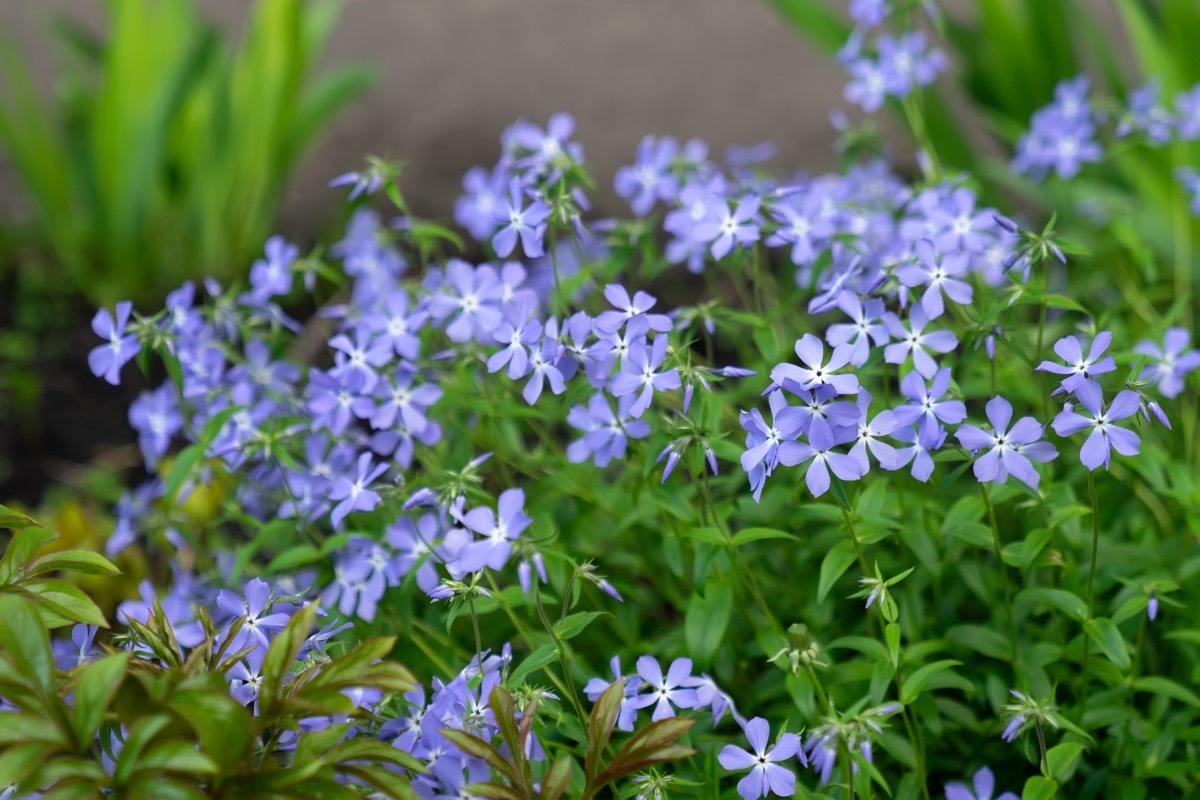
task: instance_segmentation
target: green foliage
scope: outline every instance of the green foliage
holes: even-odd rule
[[[93,798],[105,793],[131,798],[360,798],[345,778],[388,798],[410,798],[412,793],[400,769],[421,773],[423,766],[402,750],[369,738],[346,738],[354,725],[370,719],[343,692],[371,688],[389,696],[413,689],[413,678],[406,669],[386,659],[396,643],[393,638],[367,639],[336,658],[297,659],[317,616],[315,604],[300,610],[270,645],[264,660],[256,715],[232,697],[225,674],[249,652],[231,650],[244,616],[221,638],[201,609],[202,641],[185,655],[159,604],[144,623],[131,620],[125,650],[108,649],[104,656],[66,672],[55,669],[47,626],[92,621],[99,613],[84,595],[46,589],[43,574],[50,571],[114,574],[116,569],[102,557],[82,551],[37,552],[56,537],[32,520],[0,506],[0,526],[15,531],[0,566],[0,693],[16,710],[0,712],[0,787],[16,786],[18,793],[53,786],[53,797]],[[301,722],[318,716],[345,720],[320,730],[302,731]]]
[[[301,157],[342,108],[367,87],[372,76],[360,68],[338,68],[316,76],[316,66],[337,17],[339,0],[259,0],[251,6],[244,36],[236,46],[223,40],[215,28],[200,17],[193,0],[114,0],[108,4],[108,30],[102,38],[69,23],[55,27],[65,66],[56,103],[39,98],[29,71],[10,41],[0,52],[0,142],[15,165],[34,209],[38,236],[79,290],[101,305],[128,298],[155,299],[188,278],[237,276],[260,250],[271,229],[287,183]]]

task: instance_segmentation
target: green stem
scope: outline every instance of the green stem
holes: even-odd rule
[[[716,513],[707,471],[702,471],[697,485],[702,504],[701,509],[702,519],[709,518],[723,536],[730,559],[744,589],[748,590],[763,613],[774,633],[782,639],[786,640],[786,634],[782,626],[772,612],[754,572],[749,567],[743,556],[733,542],[732,533]]]
[[[1036,731],[1039,745],[1040,757],[1040,764],[1043,771],[1043,775],[1047,778],[1051,778],[1049,766],[1046,742],[1042,725],[1040,718],[1036,720]]]
[[[936,180],[942,173],[941,165],[926,126],[918,104],[917,92],[913,90],[903,99],[902,104],[905,116],[918,147],[925,153],[929,160],[929,169],[926,177],[931,180]]]
[[[468,606],[472,623],[475,641],[475,647],[477,666],[480,675],[482,676],[483,672],[482,661],[482,643],[481,634],[476,611],[473,600],[473,594],[468,593],[467,598]]]
[[[573,679],[571,675],[564,646],[557,632],[546,614],[541,598],[537,583],[535,581],[534,586],[535,605],[538,615],[555,646],[570,701],[580,721],[586,720],[588,716],[584,711],[578,698]]]
[[[1002,557],[1001,539],[994,507],[990,501],[990,496],[985,483],[981,482],[979,486],[987,511],[993,536],[993,547],[1001,575],[1005,598],[1005,605],[1008,618],[1013,651],[1013,663],[1016,664],[1019,638],[1017,634],[1012,590],[1007,569]]]
[[[1100,523],[1099,518],[1099,505],[1095,487],[1094,472],[1088,471],[1088,485],[1092,511],[1093,530],[1091,560],[1087,585],[1086,599],[1087,605],[1087,621],[1092,621],[1094,614],[1094,582],[1097,566],[1097,561]],[[1083,652],[1081,676],[1081,696],[1086,689],[1087,679],[1087,664],[1090,652],[1090,637],[1085,632],[1083,643]]]

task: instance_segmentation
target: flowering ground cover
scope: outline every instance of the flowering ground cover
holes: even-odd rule
[[[971,176],[946,173],[926,148],[918,177],[848,150],[844,170],[811,178],[768,168],[763,147],[714,156],[701,141],[648,136],[612,181],[632,215],[598,220],[588,210],[595,184],[568,114],[541,124],[520,120],[503,133],[498,163],[468,172],[454,219],[488,254],[472,264],[456,232],[411,213],[396,165],[378,160],[335,180],[356,207],[342,238],[310,253],[274,237],[242,286],[184,283],[157,312],[123,303],[96,312],[90,369],[115,385],[137,367],[164,380],[129,407],[148,478],[122,499],[105,555],[53,548],[53,535],[27,516],[0,508],[13,537],[0,570],[0,786],[15,797],[643,797],[1135,798],[1189,796],[1199,786],[1196,594],[1200,573],[1192,260],[1186,250],[1166,277],[1114,293],[1111,264],[1058,232],[1063,222],[984,204]],[[1164,105],[1149,87],[1116,118],[1102,116],[1084,78],[1063,83],[1022,139],[1010,168],[1042,179],[1069,180],[1105,157],[1106,142],[1152,148],[1199,136],[1194,89]],[[871,112],[890,97],[908,103],[947,63],[924,34],[878,35],[887,4],[856,2],[846,98]],[[111,574],[135,552],[162,570],[107,617],[64,573]],[[1183,216],[1176,239],[1189,242],[1195,224]]]

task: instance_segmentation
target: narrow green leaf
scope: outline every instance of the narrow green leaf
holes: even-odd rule
[[[76,678],[74,713],[72,724],[78,749],[83,753],[90,752],[97,732],[107,710],[118,690],[124,677],[130,654],[123,652],[103,657],[83,667]]]
[[[1200,697],[1193,691],[1167,678],[1159,676],[1146,676],[1134,679],[1133,686],[1135,690],[1157,694],[1186,703],[1196,708],[1200,708]]]
[[[739,547],[752,542],[774,539],[787,539],[796,540],[798,537],[788,532],[776,529],[761,527],[751,527],[739,531],[733,538],[733,544]]]
[[[959,666],[961,662],[947,659],[938,661],[924,666],[914,671],[912,675],[905,679],[900,696],[900,702],[907,705],[915,701],[920,695],[927,681],[934,675],[953,666]]]

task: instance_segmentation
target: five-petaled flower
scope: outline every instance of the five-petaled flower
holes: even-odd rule
[[[793,733],[784,733],[768,750],[769,726],[766,720],[758,716],[746,722],[744,728],[745,734],[753,753],[735,745],[726,745],[718,755],[718,761],[724,769],[732,771],[751,770],[748,774],[739,781],[737,789],[743,800],[754,800],[773,794],[782,797],[791,797],[795,792],[795,774],[780,763],[797,756],[806,764],[798,736]]]

